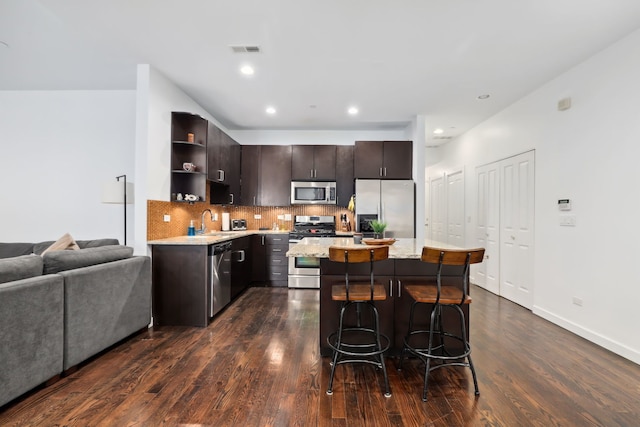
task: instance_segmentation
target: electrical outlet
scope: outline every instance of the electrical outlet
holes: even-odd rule
[[[292,219],[292,218],[291,214],[285,214],[284,216],[284,220],[287,221],[291,221]]]
[[[278,216],[277,214],[277,219],[280,220],[284,220],[284,216],[283,214],[279,214]]]
[[[262,218],[261,214],[254,214],[254,219],[258,219],[256,220],[262,219]]]
[[[166,213],[163,217],[163,221],[166,222],[170,222],[171,218],[171,216],[167,214]]]

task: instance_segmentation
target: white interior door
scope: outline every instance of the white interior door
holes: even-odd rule
[[[476,284],[496,294],[500,294],[500,246],[499,242],[500,232],[500,196],[499,161],[476,169],[477,197],[477,210],[476,214],[477,222],[476,236],[478,247],[485,247],[485,257],[484,262],[475,266],[473,270]]]
[[[446,204],[445,193],[444,176],[431,179],[430,186],[430,204],[431,230],[430,238],[440,242],[446,242]]]
[[[500,271],[500,295],[527,308],[532,308],[533,302],[533,238],[534,216],[534,152],[528,152],[500,162]]]
[[[464,248],[464,219],[465,215],[464,208],[464,175],[462,170],[446,175],[446,189],[447,211],[447,243]]]

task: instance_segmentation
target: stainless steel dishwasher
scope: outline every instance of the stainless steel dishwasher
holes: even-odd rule
[[[225,307],[231,301],[231,242],[226,242],[216,245],[212,245],[209,250],[209,292],[210,296],[209,307],[209,315],[212,317]]]

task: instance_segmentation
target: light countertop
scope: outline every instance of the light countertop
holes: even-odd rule
[[[215,231],[200,235],[192,236],[186,236],[186,235],[148,241],[147,245],[209,245],[232,240],[236,238],[258,234],[258,235],[267,234],[289,234],[288,230],[248,230],[244,231]]]
[[[355,244],[353,238],[343,238],[339,237],[333,238],[314,238],[305,238],[289,250],[286,254],[289,257],[305,256],[323,258],[328,258],[329,250],[329,246],[366,247],[366,244]],[[402,259],[420,259],[423,246],[429,246],[444,249],[464,249],[456,246],[428,239],[419,242],[415,239],[407,238],[400,238],[389,248],[389,258]]]

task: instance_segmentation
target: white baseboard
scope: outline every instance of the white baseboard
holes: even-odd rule
[[[640,365],[640,351],[631,348],[627,346],[581,326],[537,306],[534,306],[532,312],[537,315],[571,332],[621,356],[635,363]]]

